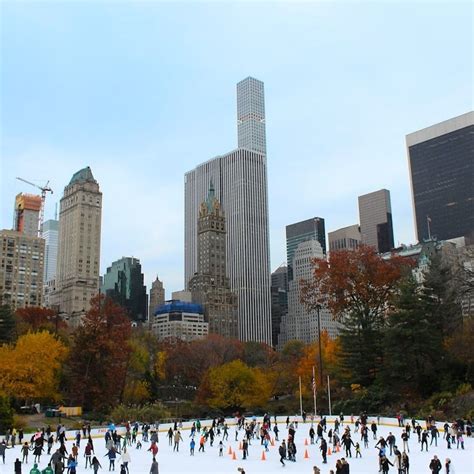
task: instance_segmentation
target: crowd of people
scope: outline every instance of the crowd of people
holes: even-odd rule
[[[281,466],[297,462],[297,450],[296,435],[298,430],[301,443],[301,432],[309,434],[304,444],[317,445],[323,465],[328,463],[328,455],[341,453],[345,456],[335,460],[335,469],[328,471],[332,474],[350,474],[350,458],[361,458],[372,442],[377,451],[376,471],[383,474],[389,474],[391,466],[396,474],[410,474],[410,450],[427,451],[438,446],[441,435],[433,418],[426,419],[424,428],[415,419],[405,420],[402,415],[397,415],[398,425],[402,430],[398,439],[391,431],[386,437],[378,436],[379,418],[370,419],[365,413],[347,420],[342,414],[329,424],[325,416],[317,420],[312,417],[308,420],[306,414],[302,415],[303,424],[298,425],[300,417],[286,418],[286,437],[280,440],[282,422],[278,423],[276,415],[273,419],[267,413],[262,419],[237,417],[232,439],[239,444],[240,458],[246,460],[253,445],[258,445],[264,456],[271,446],[277,446]],[[60,423],[54,432],[50,426],[40,429],[26,441],[22,430],[10,429],[0,444],[0,458],[5,465],[5,450],[20,446],[20,456],[14,462],[14,474],[28,474],[22,469],[33,457],[33,466],[28,472],[33,474],[76,474],[81,450],[84,460],[84,469],[91,469],[96,474],[103,468],[94,448],[90,425],[85,425],[76,432],[69,451],[66,446],[66,429]],[[122,474],[130,474],[131,450],[145,450],[151,454],[150,474],[159,474],[158,456],[159,432],[159,422],[151,423],[126,422],[124,430],[117,430],[114,424],[110,424],[104,434],[105,452],[104,458],[108,458],[108,471],[118,471]],[[190,456],[194,456],[196,443],[200,452],[205,453],[208,446],[213,447],[216,442],[219,457],[224,455],[231,429],[225,418],[216,418],[205,426],[198,420],[194,421],[183,438],[184,429],[182,423],[177,421],[166,430],[166,437],[173,452],[179,452],[184,439],[188,439]],[[472,437],[472,421],[457,420],[452,423],[444,423],[442,438],[448,449],[464,449],[464,436]],[[454,474],[454,465],[448,457],[443,463],[435,454],[427,467],[432,474]],[[313,474],[319,474],[322,470],[317,466],[313,466]],[[40,471],[39,467],[46,456],[47,460],[46,466]]]

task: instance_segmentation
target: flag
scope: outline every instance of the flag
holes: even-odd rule
[[[427,215],[427,220],[430,224],[432,222],[431,218],[428,216]]]
[[[316,381],[314,377],[313,376],[311,381],[312,383],[313,392],[316,392]]]

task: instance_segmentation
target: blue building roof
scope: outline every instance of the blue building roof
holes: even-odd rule
[[[161,305],[157,307],[154,313],[156,315],[165,314],[174,312],[202,314],[204,313],[202,305],[199,304],[186,302],[178,300],[170,300]]]

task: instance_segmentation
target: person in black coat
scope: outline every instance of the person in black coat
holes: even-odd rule
[[[323,438],[321,439],[320,448],[323,460],[323,463],[326,464],[327,462],[327,448],[328,448],[326,440]]]

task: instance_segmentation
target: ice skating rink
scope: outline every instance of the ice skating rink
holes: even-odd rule
[[[299,474],[312,474],[314,465],[318,466],[323,474],[328,474],[331,468],[335,471],[336,460],[344,456],[343,451],[329,455],[327,464],[323,464],[318,445],[309,445],[309,430],[311,422],[302,423],[300,419],[295,437],[297,449],[296,462],[286,461],[286,467],[280,465],[278,450],[279,444],[276,440],[265,454],[266,459],[262,460],[263,447],[258,438],[251,441],[248,459],[242,461],[242,451],[238,448],[244,434],[243,430],[238,432],[238,441],[235,441],[235,425],[229,426],[229,440],[224,442],[224,455],[220,458],[218,445],[221,438],[216,437],[212,448],[207,441],[204,453],[198,451],[200,438],[196,436],[195,456],[189,456],[190,431],[187,422],[181,431],[183,440],[180,444],[179,452],[173,452],[173,446],[169,445],[166,433],[170,425],[160,425],[158,461],[160,474],[201,474],[218,474],[237,473],[238,467],[243,467],[246,474],[288,472]],[[437,455],[443,466],[442,473],[444,474],[444,462],[447,457],[451,459],[455,474],[474,474],[474,438],[464,437],[465,450],[457,449],[455,444],[448,451],[441,424],[438,424],[440,435],[437,448],[433,443],[428,452],[421,452],[416,433],[412,433],[409,442],[410,474],[431,474],[429,465],[433,455]],[[369,448],[365,449],[358,433],[354,433],[354,425],[345,421],[343,426],[350,425],[353,441],[361,444],[362,458],[356,459],[353,447],[353,458],[348,458],[351,474],[378,474],[378,451],[374,446],[376,442],[369,433]],[[131,459],[129,466],[130,474],[149,474],[152,456],[147,450],[151,444],[144,442],[141,451],[132,446],[128,449]],[[103,468],[98,473],[108,472],[109,466],[103,434],[93,434],[94,450]],[[13,464],[17,456],[21,461],[20,446],[18,445],[13,449],[7,449],[6,454],[6,464],[0,463],[0,473],[14,474]],[[402,429],[394,426],[387,426],[381,423],[378,428],[377,437],[382,436],[387,437],[390,431],[396,436],[398,448],[402,451],[402,443],[400,437]],[[80,446],[77,473],[94,472],[90,469],[85,469],[84,447],[86,443],[83,438]],[[278,419],[280,441],[287,438],[286,423]],[[33,465],[33,456],[31,452],[27,464],[23,464],[22,474],[28,474]],[[47,465],[50,456],[43,454],[39,467],[42,471]],[[120,473],[120,456],[116,461],[115,472]],[[73,442],[72,435],[66,444],[69,453]],[[334,427],[333,421],[328,421],[328,430]],[[202,422],[202,427],[211,426],[211,422]],[[389,468],[391,473],[398,474],[394,466]],[[235,454],[236,460],[229,453],[229,447]],[[394,456],[388,456],[390,461],[394,462]],[[51,452],[59,448],[57,443]],[[308,457],[304,458],[306,450]],[[24,441],[29,439],[26,435]]]

